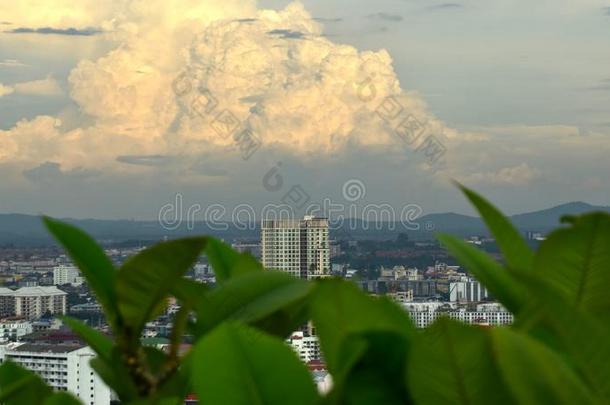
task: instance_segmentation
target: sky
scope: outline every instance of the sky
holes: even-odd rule
[[[59,0],[11,2],[0,0],[0,177],[0,213],[43,213],[57,217],[154,219],[177,198],[199,215],[228,215],[244,204],[259,212],[268,204],[289,204],[298,212],[311,204],[327,201],[347,205],[389,204],[397,210],[418,205],[423,212],[473,212],[450,180],[457,180],[482,193],[508,213],[532,211],[575,200],[610,206],[610,2],[591,0],[494,1],[364,0],[259,1],[151,0]]]

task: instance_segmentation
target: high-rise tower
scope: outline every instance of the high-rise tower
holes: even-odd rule
[[[310,216],[306,216],[301,220],[268,220],[262,222],[262,262],[266,268],[284,271],[296,277],[307,279],[325,277],[330,274],[329,233],[328,219]]]

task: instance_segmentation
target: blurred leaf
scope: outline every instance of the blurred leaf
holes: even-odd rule
[[[507,328],[488,328],[464,325],[447,319],[440,319],[429,329],[415,339],[409,361],[409,387],[418,404],[478,404],[501,403],[560,404],[592,403],[591,395],[576,373],[571,370],[561,357],[542,344],[524,334],[520,334]]]
[[[95,241],[85,233],[77,228],[71,225],[45,217],[44,222],[47,228],[61,244],[66,250],[87,281],[89,286],[92,290],[103,309],[107,322],[111,325],[114,330],[118,330],[118,309],[116,303],[116,296],[114,288],[114,280],[116,271],[111,261]]]
[[[607,322],[601,321],[590,314],[574,306],[563,291],[550,284],[546,280],[528,272],[517,275],[525,288],[531,291],[531,300],[521,313],[517,315],[514,328],[525,331],[548,346],[563,354],[580,373],[595,393],[597,397],[604,398],[604,402],[610,402],[610,344],[610,328]]]
[[[62,317],[61,320],[65,323],[90,346],[97,354],[100,357],[107,361],[111,359],[113,344],[112,340],[100,332],[86,325],[82,322],[76,319],[67,317]]]
[[[334,377],[333,388],[328,397],[330,403],[355,405],[382,404],[388,405],[393,404],[398,405],[412,403],[406,385],[407,362],[406,362],[409,345],[404,336],[394,332],[385,332],[374,331],[351,334],[348,341],[341,347],[342,354],[349,356],[345,364],[350,364],[346,369],[346,374]]]
[[[540,277],[562,291],[573,305],[610,320],[610,295],[607,290],[610,285],[610,215],[603,213],[594,213],[580,216],[572,222],[572,226],[554,231],[541,245],[535,259],[535,270]]]
[[[132,330],[138,336],[147,321],[157,315],[166,304],[165,299],[174,285],[196,262],[206,244],[207,238],[190,238],[160,243],[143,251],[126,262],[119,271],[116,278],[116,287],[120,312],[125,322]]]
[[[512,274],[510,273],[484,252],[465,242],[450,235],[440,234],[436,237],[468,272],[472,274],[475,278],[487,288],[489,292],[509,310],[515,313],[519,312],[526,300],[525,292],[517,282],[513,278]]]
[[[594,403],[592,396],[577,374],[572,371],[560,356],[542,344],[524,334],[520,334],[507,328],[489,328],[492,339],[492,353],[489,354],[491,358],[496,359],[499,371],[502,375],[506,386],[510,388],[518,403],[557,404],[579,404]]]
[[[111,357],[111,361],[104,361],[102,358],[98,357],[91,359],[90,364],[99,376],[112,390],[116,392],[123,402],[130,402],[139,398],[138,391],[128,371],[123,362],[123,360],[118,348],[114,347]]]
[[[52,394],[52,390],[42,379],[32,372],[10,361],[5,361],[0,367],[0,403],[8,405],[34,404],[42,404],[44,400]]]
[[[214,272],[218,282],[223,282],[240,274],[256,271],[264,270],[261,264],[249,254],[240,254],[227,244],[216,239],[211,238],[206,248],[206,254]]]
[[[151,346],[145,346],[143,349],[146,357],[146,361],[150,371],[154,374],[158,374],[161,370],[168,359],[168,355],[163,351],[155,347]]]
[[[271,337],[246,326],[227,322],[199,341],[194,349],[193,382],[196,391],[202,403],[210,405],[219,404],[226,405],[259,404],[263,405],[286,404],[314,404],[318,399],[317,393],[308,370],[292,350],[282,341]]]
[[[461,190],[475,207],[483,219],[493,235],[502,253],[509,269],[530,269],[532,266],[534,254],[519,232],[503,214],[488,201],[473,191],[464,186],[458,184]]]
[[[480,328],[470,327],[442,318],[430,327],[415,337],[410,354],[408,375],[410,392],[418,404],[473,404],[494,404],[513,403],[509,388],[502,383],[500,376],[494,366],[489,341],[484,331]]]
[[[198,302],[207,294],[210,289],[207,285],[197,281],[186,278],[180,278],[174,284],[171,292],[176,298],[192,308],[196,307]]]
[[[350,345],[349,341],[355,336],[361,336],[376,332],[393,333],[404,338],[404,343],[408,341],[415,330],[405,310],[385,298],[376,299],[368,296],[354,284],[339,280],[333,279],[320,281],[315,290],[311,303],[311,313],[326,361],[333,377],[339,377],[346,374],[353,365],[365,354],[370,342],[362,339],[360,344]]]
[[[205,334],[226,320],[237,320],[247,323],[257,323],[264,327],[266,318],[272,317],[276,321],[269,325],[273,333],[287,334],[293,331],[301,324],[307,321],[306,315],[303,311],[299,311],[299,303],[303,302],[313,289],[313,285],[284,273],[272,271],[264,271],[245,274],[231,279],[212,290],[200,300],[196,308],[197,316],[196,332],[200,335]],[[298,312],[289,312],[294,309]]]
[[[184,403],[183,398],[194,391],[191,384],[193,351],[191,350],[184,355],[180,360],[180,366],[172,376],[161,383],[154,395],[152,399],[155,400],[167,399],[170,404],[174,397],[179,397],[178,405]]]
[[[44,405],[78,405],[83,404],[77,398],[70,394],[65,392],[60,392],[50,395],[52,396],[47,397],[43,404]]]

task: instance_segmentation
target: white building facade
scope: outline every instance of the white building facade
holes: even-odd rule
[[[467,280],[456,282],[449,283],[450,302],[480,302],[488,299],[489,295],[487,289],[477,281],[472,279],[467,279]]]
[[[0,344],[4,344],[10,342],[16,342],[22,337],[33,332],[33,324],[27,320],[19,319],[12,320],[8,319],[0,321]]]
[[[56,286],[64,285],[66,284],[79,285],[83,283],[83,279],[80,274],[79,270],[75,266],[65,265],[60,265],[53,268],[53,284]]]
[[[321,352],[318,336],[306,336],[301,330],[293,333],[287,341],[302,361],[306,364],[315,360],[321,360]]]
[[[78,397],[85,405],[109,405],[111,398],[111,389],[101,380],[90,366],[90,360],[96,356],[89,346],[74,346],[31,344],[15,344],[0,347],[0,361],[10,360],[36,373],[50,386],[57,391],[67,391]]]
[[[439,318],[444,316],[467,324],[487,325],[492,326],[508,325],[513,323],[514,319],[513,315],[504,308],[500,304],[494,303],[483,304],[477,305],[475,310],[469,310],[463,307],[458,307],[456,304],[443,302],[423,302],[421,303],[406,303],[402,306],[408,311],[411,318],[416,327],[421,328],[425,328],[433,324]]]

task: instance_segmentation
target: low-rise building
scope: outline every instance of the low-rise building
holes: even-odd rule
[[[295,351],[303,362],[306,363],[313,361],[321,360],[321,351],[318,337],[307,335],[301,331],[295,331],[287,341]]]
[[[53,286],[47,287],[24,287],[14,290],[0,287],[0,316],[5,317],[23,317],[30,320],[39,318],[45,314],[66,314],[67,293]]]
[[[24,343],[26,344],[12,344],[0,347],[0,362],[9,360],[36,373],[50,386],[57,391],[67,391],[78,397],[85,405],[108,405],[111,400],[111,391],[90,366],[90,360],[95,357],[95,353],[90,347],[83,345],[53,345]]]
[[[22,337],[33,332],[33,326],[31,322],[22,318],[18,319],[5,319],[0,321],[0,344],[11,342],[16,342]]]
[[[402,305],[408,312],[416,327],[423,328],[430,326],[434,321],[443,316],[469,324],[487,325],[494,326],[513,324],[514,316],[498,303],[483,304],[479,305],[473,310],[453,303],[439,302],[421,302],[417,303],[406,303]]]

